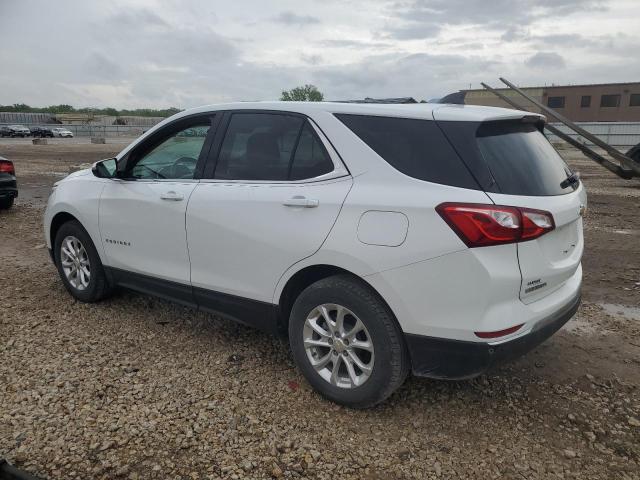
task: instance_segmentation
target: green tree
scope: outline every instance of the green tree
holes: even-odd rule
[[[300,87],[296,87],[288,91],[284,91],[282,92],[280,100],[285,101],[323,101],[324,95],[313,85],[307,84]]]

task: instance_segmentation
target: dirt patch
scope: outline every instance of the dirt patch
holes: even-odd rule
[[[472,381],[452,382],[411,379],[382,406],[364,412],[345,409],[323,400],[311,390],[294,366],[285,342],[218,318],[126,291],[94,306],[76,303],[65,291],[43,245],[41,200],[21,195],[14,210],[0,213],[0,284],[4,290],[0,307],[0,456],[35,474],[50,478],[309,478],[398,479],[421,478],[539,478],[640,479],[640,321],[635,317],[640,300],[640,225],[638,195],[640,181],[622,181],[570,151],[563,152],[573,167],[581,171],[589,194],[589,211],[585,220],[584,301],[575,319],[543,345],[519,360]],[[0,155],[14,159],[21,184],[43,189],[74,166],[110,156],[122,145],[40,146],[0,144]]]

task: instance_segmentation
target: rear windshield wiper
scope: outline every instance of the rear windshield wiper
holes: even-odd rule
[[[579,182],[580,176],[579,172],[575,172],[570,175],[564,180],[560,183],[560,187],[563,189],[573,185],[577,185]]]

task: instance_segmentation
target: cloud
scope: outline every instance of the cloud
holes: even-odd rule
[[[168,27],[169,25],[166,21],[155,12],[147,8],[129,9],[124,9],[119,11],[114,14],[106,21],[112,25],[120,28],[125,27],[133,28],[137,29],[151,27]]]
[[[323,59],[322,55],[316,54],[304,54],[304,53],[300,55],[301,60],[306,64],[315,65],[322,63]]]
[[[274,22],[286,25],[293,26],[306,26],[320,23],[320,21],[317,17],[309,15],[299,15],[293,12],[289,11],[285,11],[276,16],[272,19]]]
[[[566,62],[562,56],[554,52],[538,52],[526,60],[525,63],[528,67],[539,69],[556,68],[564,69],[566,66]]]
[[[355,64],[344,67],[327,67],[317,70],[314,74],[314,84],[327,86],[325,98],[332,99],[352,99],[368,97],[393,97],[412,96],[418,99],[424,99],[434,97],[426,92],[436,91],[443,95],[468,86],[459,84],[461,76],[478,82],[485,78],[484,75],[497,76],[503,71],[501,62],[494,60],[489,60],[474,56],[454,55],[435,55],[421,53],[398,56],[393,54],[370,56]]]
[[[219,102],[278,99],[281,90],[308,83],[316,84],[328,99],[405,96],[433,98],[503,76],[519,84],[582,83],[635,80],[640,76],[640,62],[629,61],[630,53],[640,49],[640,35],[636,32],[637,8],[634,0],[494,0],[411,0],[349,1],[286,0],[288,6],[277,12],[267,2],[252,0],[215,5],[209,0],[155,0],[91,2],[73,0],[0,2],[0,42],[12,48],[0,49],[0,104],[24,103],[35,105],[66,103],[81,106],[148,107],[188,107]]]
[[[122,67],[112,59],[108,58],[105,54],[94,50],[86,59],[84,63],[84,69],[90,77],[103,81],[108,80],[116,80],[123,77],[124,71]]]
[[[364,48],[384,48],[393,47],[393,43],[373,40],[362,40],[342,38],[327,38],[329,39],[324,39],[318,42],[319,46],[333,48],[353,48],[357,49]]]
[[[528,26],[537,21],[548,18],[555,18],[561,15],[567,16],[587,9],[591,11],[606,9],[607,0],[539,0],[533,3],[528,0],[415,0],[407,2],[398,2],[390,6],[390,21],[382,36],[402,40],[427,39],[434,38],[447,26],[480,26],[486,29],[504,31],[508,39],[518,29]]]

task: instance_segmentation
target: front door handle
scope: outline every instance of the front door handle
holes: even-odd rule
[[[182,201],[184,198],[184,196],[174,191],[169,191],[161,194],[160,197],[162,200],[175,201]]]
[[[291,207],[316,208],[319,204],[319,201],[316,199],[309,199],[303,196],[294,196],[289,199],[283,203],[284,206]]]

